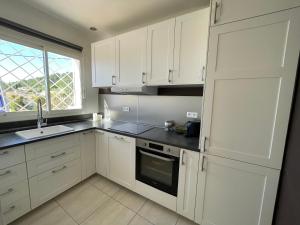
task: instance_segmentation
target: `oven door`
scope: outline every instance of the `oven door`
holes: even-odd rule
[[[179,164],[179,158],[149,150],[143,148],[137,147],[136,150],[136,180],[140,181],[158,189],[177,197],[178,182]]]

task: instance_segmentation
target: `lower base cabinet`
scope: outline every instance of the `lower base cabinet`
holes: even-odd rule
[[[96,172],[101,175],[105,177],[109,176],[108,175],[108,133],[99,130],[95,130],[96,146]]]
[[[195,212],[195,219],[198,224],[205,225],[271,225],[280,171],[268,168],[209,155],[201,155],[198,178],[196,207]]]
[[[108,177],[117,183],[130,189],[134,189],[135,179],[135,138],[109,133],[108,136]]]
[[[191,220],[194,220],[195,212],[196,199],[197,185],[197,181],[199,161],[200,153],[187,150],[181,149],[180,161],[179,174],[178,188],[177,203],[177,213]]]
[[[30,205],[30,200],[29,196],[17,200],[13,202],[12,202],[4,207],[1,208],[2,212],[2,216],[3,224],[8,224],[18,218],[25,214],[31,210]]]
[[[40,174],[29,179],[29,183],[31,199],[31,205],[33,209],[56,196],[81,181],[81,161],[82,160],[78,159],[73,161],[68,162],[58,167],[54,168],[49,171]]]
[[[96,154],[95,139],[95,135],[94,130],[91,130],[80,133],[80,145],[81,149],[82,175],[82,180],[86,179],[92,175],[96,172]]]

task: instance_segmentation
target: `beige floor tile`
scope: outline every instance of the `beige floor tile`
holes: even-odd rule
[[[91,181],[92,184],[105,193],[110,196],[113,196],[116,192],[120,190],[120,186],[117,184],[101,176],[95,176],[97,177],[93,178],[93,181]]]
[[[76,222],[81,223],[97,209],[98,207],[109,199],[109,196],[105,194],[87,182],[82,184],[78,185],[59,196],[56,200],[63,209],[65,209],[68,214],[73,217]]]
[[[183,217],[180,217],[178,220],[177,224],[175,225],[198,225],[192,221],[189,220]]]
[[[14,222],[10,225],[76,225],[76,224],[71,217],[67,215],[63,209],[62,209],[56,202],[52,201],[38,208]]]
[[[128,224],[130,225],[152,225],[150,222],[138,215],[136,215],[133,220]]]
[[[146,201],[146,199],[140,195],[137,194],[125,188],[120,188],[120,190],[112,197],[130,209],[136,212],[138,212]]]
[[[135,215],[135,213],[124,206],[120,204],[120,203],[113,199],[110,199],[105,203],[98,208],[83,224],[84,225],[127,225]]]
[[[178,218],[178,216],[176,213],[153,202],[148,200],[144,205],[140,211],[137,213],[139,214],[143,217],[150,221],[152,223],[156,225],[175,225]]]

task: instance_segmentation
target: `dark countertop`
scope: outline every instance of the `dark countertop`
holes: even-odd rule
[[[22,145],[39,141],[53,138],[92,129],[98,129],[106,131],[136,138],[140,138],[160,143],[178,147],[194,151],[200,151],[198,147],[199,145],[199,138],[195,137],[185,137],[184,135],[180,135],[174,132],[168,132],[161,128],[154,127],[152,129],[138,135],[131,134],[123,132],[119,132],[114,130],[109,129],[112,125],[121,124],[124,122],[116,121],[95,122],[91,121],[84,121],[80,122],[63,124],[65,125],[74,129],[74,130],[69,132],[45,137],[27,140],[20,137],[13,132],[6,133],[0,134],[0,150],[11,147]]]

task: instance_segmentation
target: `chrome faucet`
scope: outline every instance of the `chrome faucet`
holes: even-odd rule
[[[42,128],[42,126],[48,124],[43,122],[44,120],[43,116],[42,103],[42,102],[40,98],[37,101],[37,126],[38,128]]]

